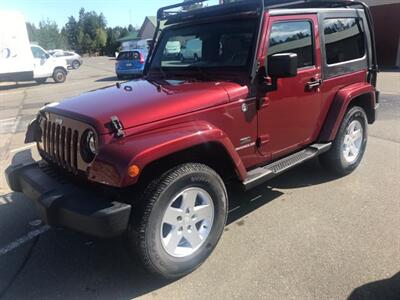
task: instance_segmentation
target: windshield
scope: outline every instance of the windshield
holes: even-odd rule
[[[257,19],[241,19],[214,23],[200,24],[178,28],[167,29],[162,35],[159,42],[150,67],[150,71],[162,70],[163,72],[193,70],[222,70],[226,68],[248,71],[250,66],[253,51],[256,38],[257,24]]]

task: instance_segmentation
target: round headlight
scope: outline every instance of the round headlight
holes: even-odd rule
[[[89,151],[93,154],[96,154],[96,141],[94,132],[90,130],[91,131],[88,131],[86,139],[87,141],[86,140],[88,147]]]
[[[82,136],[80,144],[81,154],[82,157],[85,162],[90,163],[94,158],[97,153],[97,146],[96,135],[93,131],[89,129],[90,130],[86,130]]]

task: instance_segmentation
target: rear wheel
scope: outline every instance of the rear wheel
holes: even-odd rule
[[[216,245],[223,231],[227,215],[227,194],[223,181],[217,173],[207,166],[200,164],[191,163],[182,165],[170,170],[149,185],[146,189],[141,201],[145,203],[143,212],[133,218],[130,228],[130,239],[145,267],[151,272],[166,278],[178,278],[195,270],[211,253]]]
[[[368,127],[367,117],[364,111],[361,107],[354,106],[347,111],[336,137],[330,150],[326,153],[320,156],[320,162],[325,168],[339,175],[346,175],[354,171],[360,163],[363,157],[367,143],[367,125]]]
[[[78,60],[74,60],[72,63],[72,64],[73,69],[78,69],[79,68],[81,64]]]
[[[57,83],[61,83],[65,82],[66,78],[66,71],[60,68],[56,68],[53,74],[53,80]]]

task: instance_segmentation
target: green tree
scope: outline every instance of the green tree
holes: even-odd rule
[[[62,32],[68,44],[69,48],[76,50],[74,51],[79,51],[80,49],[78,41],[78,35],[79,37],[78,30],[79,32],[78,24],[74,17],[70,16],[67,23],[65,25],[62,30]]]
[[[36,36],[36,42],[41,46],[46,49],[64,48],[65,46],[65,42],[58,28],[57,24],[53,21],[48,20],[44,20],[39,22],[39,26],[37,30],[36,31],[35,38]]]
[[[29,40],[31,42],[37,42],[37,29],[33,23],[26,22],[26,24]]]
[[[98,14],[94,11],[86,12],[82,7],[79,12],[79,18],[77,22],[72,15],[65,26],[65,34],[67,37],[69,45],[73,48],[80,53],[87,53],[91,54],[95,52],[103,53],[107,42],[106,19],[102,13]]]

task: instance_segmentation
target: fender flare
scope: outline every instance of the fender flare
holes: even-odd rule
[[[334,140],[348,108],[351,103],[354,99],[363,95],[369,95],[370,103],[366,104],[371,106],[374,110],[376,103],[376,95],[375,88],[370,84],[365,82],[361,83],[352,84],[338,91],[331,105],[322,128],[319,139],[322,142],[329,142]]]
[[[65,67],[61,66],[57,66],[55,67],[54,68],[52,74],[53,77],[54,75],[54,74],[57,69],[62,69],[67,75],[68,73],[68,71]]]
[[[89,168],[88,177],[90,180],[118,187],[126,187],[136,183],[141,175],[134,177],[128,177],[128,168],[135,163],[142,172],[148,164],[183,150],[189,149],[195,146],[207,143],[219,143],[230,157],[239,179],[243,180],[248,175],[242,161],[229,138],[222,130],[206,122],[190,122],[171,126],[136,135],[122,139],[118,142],[111,143],[101,148],[96,158]]]

